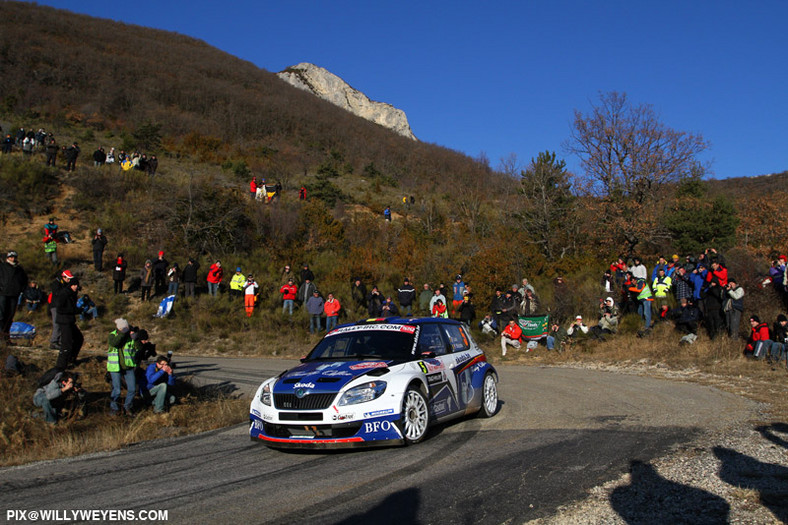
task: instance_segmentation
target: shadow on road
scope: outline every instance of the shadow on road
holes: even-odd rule
[[[722,463],[720,470],[720,478],[728,484],[744,489],[749,489],[757,491],[760,503],[772,511],[777,518],[784,523],[788,522],[788,468],[781,465],[766,463],[731,449],[722,447],[714,447],[714,454]]]
[[[668,480],[659,475],[651,464],[633,460],[630,465],[631,481],[629,485],[615,489],[610,497],[611,505],[624,521],[630,524],[665,524],[672,523],[715,524],[727,523],[730,507],[724,499],[709,492]]]
[[[367,525],[374,522],[376,525],[393,524],[416,524],[420,523],[417,517],[420,504],[420,490],[413,488],[409,488],[390,495],[384,499],[381,503],[360,514],[356,514],[336,523],[339,525]]]
[[[756,429],[764,438],[781,447],[788,449],[788,440],[784,437],[776,435],[775,432],[777,432],[788,435],[788,424],[784,423],[775,423],[773,424],[756,427]]]

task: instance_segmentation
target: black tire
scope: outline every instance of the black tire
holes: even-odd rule
[[[404,394],[402,405],[402,411],[399,424],[400,430],[404,438],[406,445],[411,445],[421,442],[425,437],[430,424],[429,407],[425,394],[418,388],[410,385]]]
[[[497,384],[493,372],[487,372],[484,378],[482,388],[482,392],[481,407],[478,414],[481,417],[489,418],[494,416],[497,412],[498,406]]]

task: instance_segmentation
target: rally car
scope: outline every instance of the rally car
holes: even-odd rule
[[[497,373],[464,325],[456,321],[437,318],[387,318],[369,320],[337,327],[327,334],[297,366],[263,382],[257,390],[250,407],[250,437],[275,448],[295,448],[348,447],[370,445],[412,444],[422,441],[433,424],[476,413],[490,418],[498,409]]]

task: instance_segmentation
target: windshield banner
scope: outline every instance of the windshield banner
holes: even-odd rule
[[[540,316],[518,317],[518,323],[523,333],[522,335],[523,339],[534,340],[540,339],[548,334],[549,319],[549,315]]]

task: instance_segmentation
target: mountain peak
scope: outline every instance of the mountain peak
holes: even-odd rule
[[[353,88],[338,76],[319,66],[309,63],[300,63],[277,73],[277,76],[295,87],[310,92],[319,97],[358,116],[376,123],[412,140],[417,140],[409,126],[405,112],[389,104],[370,100],[365,94]]]

